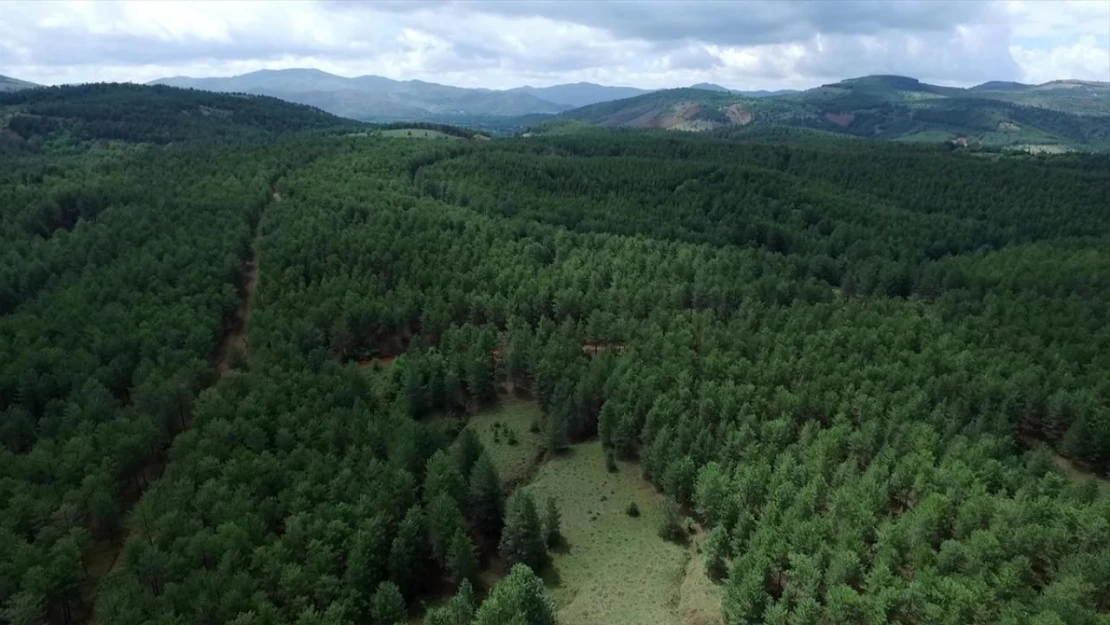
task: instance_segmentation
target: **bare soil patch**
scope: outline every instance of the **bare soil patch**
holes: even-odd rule
[[[736,125],[748,125],[753,119],[753,115],[749,107],[738,103],[729,106],[724,111],[730,122]]]
[[[854,113],[833,113],[829,112],[824,115],[827,120],[839,126],[844,127],[848,125],[854,121],[855,117]]]

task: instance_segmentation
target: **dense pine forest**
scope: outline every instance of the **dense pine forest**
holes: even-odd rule
[[[1110,389],[1110,161],[1105,155],[1013,155],[832,137],[796,129],[713,135],[620,130],[489,140],[468,131],[431,126],[443,140],[415,138],[271,99],[119,84],[0,93],[0,434],[0,623],[470,624],[578,624],[549,593],[573,580],[563,555],[576,549],[568,508],[527,488],[536,467],[511,477],[497,464],[499,449],[528,435],[538,442],[537,465],[553,464],[600,443],[608,470],[633,471],[660,494],[661,537],[687,547],[715,583],[715,623],[740,624],[1109,624],[1110,614]],[[496,445],[478,437],[471,421],[510,401],[536,404],[531,433],[498,427]],[[601,605],[597,622],[624,622]]]

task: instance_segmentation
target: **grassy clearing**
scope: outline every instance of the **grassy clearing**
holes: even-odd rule
[[[541,442],[539,435],[530,431],[531,427],[542,419],[542,413],[537,402],[502,393],[498,405],[467,418],[466,428],[473,430],[479,437],[497,469],[502,482],[508,487],[513,487],[527,481],[533,474],[541,453]],[[509,442],[514,437],[516,444]]]
[[[706,536],[703,531],[694,537],[694,548],[687,552],[688,558],[679,596],[679,612],[682,625],[724,625],[724,619],[721,607],[723,592],[723,586],[711,580],[704,566],[704,555],[701,547]]]
[[[432,139],[462,140],[461,138],[443,133],[435,130],[416,128],[403,128],[399,129],[391,129],[379,131],[383,137],[405,138]]]
[[[562,515],[562,530],[567,545],[553,554],[553,564],[547,574],[548,590],[558,609],[559,622],[578,625],[676,625],[683,622],[680,606],[680,596],[689,563],[689,550],[663,540],[657,534],[661,496],[641,479],[639,466],[618,461],[618,473],[606,472],[601,444],[595,441],[575,446],[566,455],[553,459],[541,466],[533,482],[526,487],[541,505],[549,496],[557,498]],[[638,518],[630,517],[625,511],[630,502],[636,502],[641,514]]]
[[[1076,481],[1093,480],[1098,485],[1099,491],[1103,497],[1110,497],[1110,480],[1097,475],[1081,468],[1072,461],[1060,455],[1055,455],[1054,460],[1055,464],[1064,471],[1068,478]]]

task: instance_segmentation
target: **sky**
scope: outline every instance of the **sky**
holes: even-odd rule
[[[1066,78],[1110,81],[1110,0],[1054,0],[1033,3],[1008,0],[824,0],[816,2],[785,0],[588,1],[436,0],[393,1],[303,0],[292,2],[0,1],[0,74],[44,84],[105,81],[143,82],[166,76],[227,76],[256,70],[310,67],[346,76],[374,74],[396,79],[416,79],[468,87],[508,88],[584,81],[655,89],[710,81],[735,89],[806,88],[850,77],[880,73],[908,75],[935,84],[968,86],[995,79],[1037,83]]]

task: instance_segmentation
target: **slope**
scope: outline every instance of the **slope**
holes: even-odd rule
[[[6,76],[0,75],[0,92],[5,92],[16,91],[41,86],[34,83],[29,82]]]
[[[186,141],[263,138],[303,130],[358,126],[356,122],[345,120],[319,110],[264,96],[224,95],[169,87],[102,83],[88,85],[53,87],[9,93],[0,95],[0,119],[6,120],[0,143],[16,144],[35,143],[51,139],[74,142],[108,140],[161,144]]]
[[[1027,89],[985,84],[984,88],[964,89],[931,85],[912,78],[893,76],[867,76],[824,86],[799,93],[760,98],[703,89],[680,89],[661,91],[617,102],[601,103],[560,114],[560,118],[587,122],[602,126],[707,131],[744,126],[783,125],[805,127],[872,138],[930,141],[956,140],[988,146],[1005,147],[1043,146],[1064,149],[1110,149],[1110,110],[1103,110],[1105,86],[1100,83],[1052,83]]]

